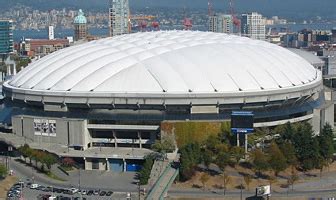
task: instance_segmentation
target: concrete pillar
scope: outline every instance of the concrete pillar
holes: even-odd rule
[[[118,147],[116,134],[115,131],[112,131],[115,142],[115,148],[117,148]]]
[[[84,169],[87,170],[92,170],[92,163],[90,162],[84,157],[83,160],[84,158]]]
[[[11,69],[10,65],[7,65],[7,76],[10,75],[11,75]]]
[[[156,133],[155,132],[151,132],[150,135],[150,142],[153,143],[155,142],[156,137]]]
[[[104,158],[106,159],[106,171],[110,171],[110,164],[109,166],[108,158]]]
[[[124,163],[123,168],[123,172],[126,172],[127,170],[127,163],[124,157],[123,160]]]
[[[239,148],[240,144],[239,137],[239,133],[237,132],[236,136],[237,134],[237,145]]]
[[[247,154],[248,146],[248,135],[246,132],[245,137],[245,154]]]
[[[16,65],[14,63],[13,68],[13,75],[16,75],[17,71],[16,70]]]
[[[138,131],[139,144],[139,148],[142,149],[142,145],[141,138],[142,140],[141,136],[141,132],[139,131]]]

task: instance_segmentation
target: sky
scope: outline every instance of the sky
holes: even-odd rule
[[[235,9],[238,13],[256,11],[260,12],[267,16],[277,15],[284,16],[294,16],[298,17],[311,16],[309,17],[320,16],[328,16],[336,15],[334,10],[336,9],[336,0],[234,0]],[[76,9],[80,8],[101,10],[105,9],[108,4],[108,0],[0,0],[0,4],[3,10],[13,6],[18,3],[25,4],[34,8],[50,10],[50,9],[63,7]],[[131,8],[160,7],[181,8],[185,7],[188,9],[203,9],[207,10],[207,0],[129,0]],[[228,11],[228,0],[213,0],[214,10],[217,11]]]

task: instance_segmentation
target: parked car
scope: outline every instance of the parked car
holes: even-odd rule
[[[108,191],[106,194],[106,196],[110,196],[114,193],[112,191]]]
[[[104,191],[100,191],[99,195],[101,196],[105,196],[106,194],[106,192]]]
[[[76,188],[71,188],[68,190],[72,193],[70,194],[75,194],[80,190]]]
[[[36,189],[41,185],[34,183],[36,184],[31,184],[30,189]]]

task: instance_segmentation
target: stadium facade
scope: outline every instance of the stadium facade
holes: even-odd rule
[[[10,115],[13,134],[8,134],[5,138],[13,138],[12,144],[17,146],[27,142],[33,147],[47,150],[62,156],[76,157],[83,160],[86,169],[95,169],[117,171],[132,170],[148,152],[151,146],[160,136],[160,125],[162,121],[208,121],[229,120],[231,112],[239,110],[254,111],[255,127],[273,126],[286,123],[309,120],[318,132],[322,123],[335,121],[333,103],[328,104],[328,97],[324,91],[321,72],[300,56],[281,47],[265,42],[242,37],[218,33],[185,31],[160,31],[130,34],[94,41],[60,50],[31,64],[11,79],[3,84],[3,94],[5,98],[5,107],[11,109]]]

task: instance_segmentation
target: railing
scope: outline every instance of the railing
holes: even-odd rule
[[[175,179],[179,173],[179,169],[176,169],[174,174],[170,179],[168,183],[165,187],[163,191],[160,196],[160,200],[163,200],[165,195],[168,191],[168,190]]]
[[[146,200],[153,200],[153,196],[157,190],[160,185],[160,182],[161,184],[163,178],[165,177],[166,173],[170,170],[171,164],[170,162],[166,167],[163,172],[159,178],[155,183],[154,186],[149,192],[146,198]]]

